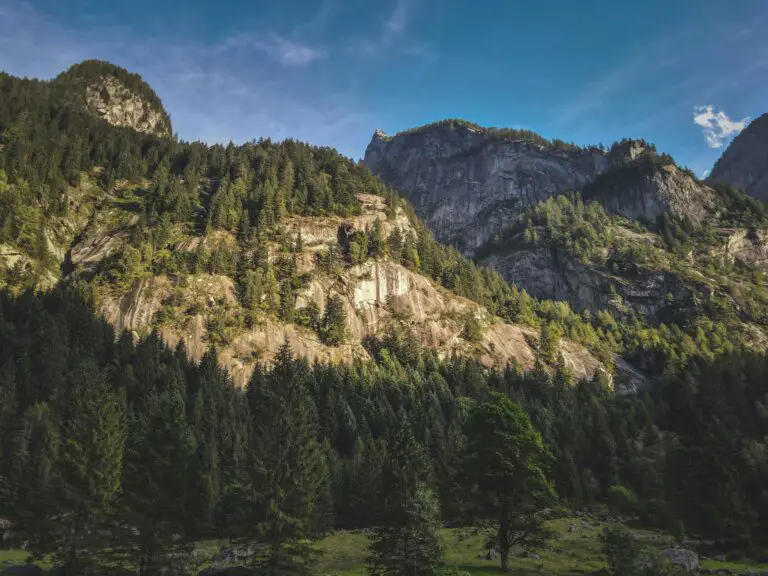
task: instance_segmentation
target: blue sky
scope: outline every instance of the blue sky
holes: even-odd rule
[[[768,110],[768,2],[761,0],[647,0],[643,2],[548,0],[283,0],[272,2],[237,0],[110,0],[0,0],[0,68],[16,75],[50,77],[86,57],[110,60],[142,75],[162,97],[180,137],[215,142],[240,142],[268,135],[275,139],[290,137],[335,147],[352,158],[360,158],[375,128],[393,132],[448,117],[464,118],[485,125],[522,127],[580,144],[609,143],[624,137],[644,137],[701,175],[710,168],[730,139],[749,121]]]

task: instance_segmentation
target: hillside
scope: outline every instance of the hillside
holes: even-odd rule
[[[168,344],[183,342],[190,356],[199,361],[210,346],[217,346],[220,361],[244,387],[257,363],[270,362],[284,341],[306,359],[333,362],[376,358],[383,341],[404,341],[437,351],[440,359],[463,353],[489,366],[514,362],[528,369],[545,356],[539,343],[539,321],[533,317],[522,323],[508,310],[517,297],[501,278],[480,270],[456,252],[437,244],[409,207],[367,171],[331,150],[289,141],[278,144],[267,141],[227,147],[177,142],[92,112],[91,103],[80,100],[82,84],[109,74],[154,108],[162,107],[153,92],[137,77],[103,63],[83,63],[49,83],[5,78],[5,90],[12,95],[2,124],[5,147],[0,166],[0,243],[0,282],[17,292],[26,288],[50,288],[60,281],[80,285],[117,331],[128,330],[137,338],[157,329]],[[564,364],[576,378],[591,378],[615,363],[607,353],[599,361],[582,344],[564,341],[547,362]],[[25,100],[31,112],[15,114]],[[76,118],[62,125],[61,117]]]
[[[765,261],[768,221],[764,205],[729,187],[699,182],[690,171],[678,167],[673,159],[643,142],[623,141],[607,151],[595,148],[586,150],[522,133],[481,128],[449,120],[389,137],[377,132],[366,154],[366,163],[389,184],[401,188],[438,237],[448,240],[537,299],[568,302],[577,312],[599,318],[594,327],[612,332],[608,346],[647,370],[656,370],[683,354],[694,340],[705,354],[733,345],[765,346],[768,339],[768,294],[765,287]],[[612,318],[621,320],[619,330],[612,329]]]
[[[649,145],[638,141],[626,141],[615,146],[609,151],[596,147],[582,148],[560,141],[551,142],[532,132],[507,129],[488,129],[458,120],[447,120],[389,136],[377,130],[365,152],[365,165],[385,182],[403,194],[414,206],[418,214],[434,232],[439,240],[456,246],[470,256],[525,208],[559,193],[580,188],[625,158],[633,158]]]

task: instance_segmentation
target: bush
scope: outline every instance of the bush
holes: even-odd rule
[[[639,566],[640,562],[640,549],[634,535],[622,525],[612,525],[605,528],[601,537],[603,544],[603,548],[610,573],[614,576],[637,576],[640,572]]]
[[[470,314],[468,314],[465,320],[464,327],[462,331],[462,338],[471,343],[478,343],[482,341],[483,333],[481,324],[477,318]]]
[[[607,500],[608,504],[614,513],[629,516],[634,515],[637,509],[638,501],[637,497],[632,490],[622,485],[617,484],[609,487],[607,494]]]

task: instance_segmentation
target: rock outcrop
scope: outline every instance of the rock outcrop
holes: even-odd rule
[[[439,240],[456,246],[470,255],[526,207],[564,191],[580,189],[616,163],[633,159],[644,150],[644,144],[632,141],[623,142],[607,152],[597,148],[584,149],[565,144],[555,145],[527,132],[487,130],[464,122],[446,121],[390,136],[377,129],[366,150],[364,162],[371,171],[408,198]]]
[[[700,182],[689,172],[678,168],[671,159],[649,153],[643,154],[629,162],[618,164],[585,187],[582,195],[585,200],[595,200],[601,203],[608,213],[626,217],[628,219],[643,222],[654,226],[660,216],[665,215],[682,219],[686,218],[693,224],[700,224],[714,207],[716,194],[710,187]]]
[[[713,182],[727,184],[740,189],[749,195],[764,201],[768,201],[768,112],[751,122],[730,144],[713,168],[709,180]]]
[[[161,136],[170,134],[162,111],[156,109],[140,95],[130,90],[115,78],[107,76],[102,77],[88,84],[86,88],[86,101],[90,110],[111,124],[117,126],[129,127],[140,132],[155,134]]]
[[[594,314],[601,310],[609,310],[618,318],[633,312],[641,314],[651,321],[658,320],[670,305],[690,301],[695,292],[674,274],[661,270],[651,272],[646,270],[619,274],[602,265],[584,264],[575,259],[564,256],[545,246],[538,248],[496,253],[484,259],[481,263],[501,271],[506,279],[524,288],[528,293],[537,298],[567,301],[578,312],[587,310]]]

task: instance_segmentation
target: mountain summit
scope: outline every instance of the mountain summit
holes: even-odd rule
[[[139,75],[108,62],[96,60],[87,60],[73,66],[58,76],[54,81],[73,90],[90,112],[116,126],[130,127],[140,132],[164,136],[170,136],[172,130],[170,118],[157,94]]]
[[[751,196],[760,200],[768,201],[768,112],[753,121],[733,140],[715,165],[709,178],[710,181],[727,184],[740,189]]]

